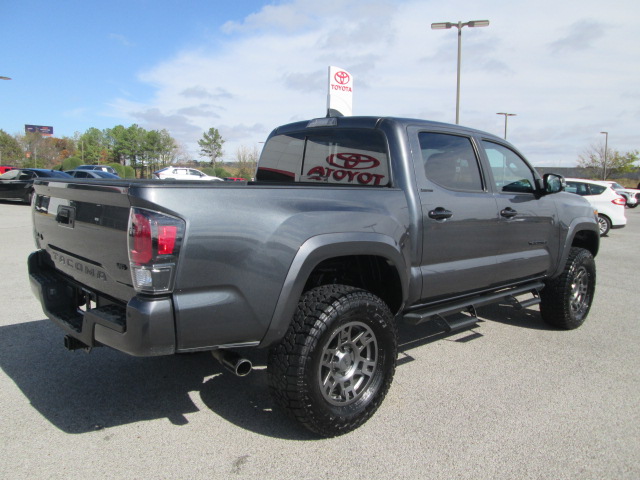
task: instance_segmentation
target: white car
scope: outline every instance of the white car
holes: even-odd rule
[[[622,228],[626,225],[627,221],[625,214],[625,199],[620,195],[610,186],[608,182],[583,179],[567,178],[565,191],[577,194],[582,196],[589,201],[593,208],[597,210],[601,236],[606,236],[610,229]]]
[[[617,193],[625,198],[627,207],[632,208],[637,207],[640,202],[640,190],[637,189],[627,188],[613,181],[606,181]]]
[[[218,181],[223,182],[223,179],[214,176],[210,176],[196,169],[183,167],[166,167],[153,173],[153,178],[158,179],[167,179],[190,180],[197,180]]]

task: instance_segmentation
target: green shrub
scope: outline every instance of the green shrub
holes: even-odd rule
[[[129,166],[125,166],[123,167],[124,171],[124,175],[119,175],[123,178],[136,178],[135,171],[133,167]]]
[[[116,171],[116,172],[121,178],[125,178],[125,166],[122,165],[118,163],[109,163],[108,166],[113,167]]]
[[[67,158],[62,161],[61,170],[65,171],[74,169],[81,165],[82,165],[82,161],[80,158],[72,156]]]

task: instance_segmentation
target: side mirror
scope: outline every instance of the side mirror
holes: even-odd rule
[[[543,175],[543,192],[546,194],[551,194],[560,192],[565,190],[566,186],[565,180],[563,176],[551,173],[548,173]]]

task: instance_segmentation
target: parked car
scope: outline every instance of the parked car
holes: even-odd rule
[[[113,167],[105,165],[81,165],[77,167],[76,168],[76,169],[85,170],[95,170],[107,172],[117,176],[117,172]]]
[[[64,171],[68,174],[75,178],[99,178],[115,179],[119,179],[119,176],[105,171],[99,170],[93,170],[76,169]]]
[[[606,181],[618,194],[625,198],[626,203],[626,207],[633,208],[637,207],[640,202],[640,189],[627,188],[614,181]]]
[[[581,179],[567,178],[565,191],[582,196],[590,202],[594,209],[597,209],[600,231],[601,236],[606,236],[610,229],[622,228],[626,225],[625,206],[626,200],[621,196],[610,186],[608,182]]]
[[[0,175],[6,173],[6,172],[17,168],[17,167],[5,165],[0,165]]]
[[[33,194],[33,183],[36,178],[54,178],[69,179],[73,177],[64,172],[53,170],[30,168],[26,169],[14,169],[0,175],[0,199],[6,199],[21,200],[30,204]]]
[[[166,179],[189,180],[223,181],[223,179],[214,176],[210,176],[194,168],[178,167],[166,167],[153,173],[153,179]]]

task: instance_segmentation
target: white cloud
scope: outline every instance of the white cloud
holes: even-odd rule
[[[544,0],[534,3],[472,2],[328,0],[293,0],[263,7],[240,22],[225,23],[223,43],[186,50],[141,73],[139,79],[151,87],[154,98],[143,104],[118,99],[113,109],[147,127],[166,128],[196,155],[195,141],[212,125],[219,129],[225,139],[225,158],[232,159],[238,145],[256,146],[278,124],[325,115],[327,66],[336,64],[350,71],[355,77],[354,110],[357,114],[408,116],[448,122],[455,121],[456,29],[431,31],[431,22],[490,19],[489,28],[463,28],[462,48],[461,123],[499,135],[503,133],[504,119],[495,112],[509,111],[518,114],[509,120],[509,137],[535,164],[572,164],[585,146],[597,139],[599,130],[610,130],[610,144],[621,150],[638,148],[637,128],[640,117],[640,100],[635,86],[640,75],[640,66],[630,60],[640,55],[640,44],[626,39],[633,26],[635,1],[614,1],[604,6],[593,0],[583,1],[578,12],[568,2]]]
[[[122,45],[128,47],[133,46],[134,44],[128,40],[128,38],[123,35],[120,34],[110,33],[109,38],[116,41]]]

